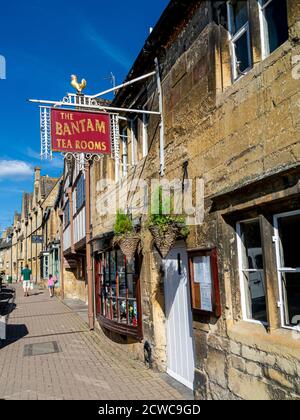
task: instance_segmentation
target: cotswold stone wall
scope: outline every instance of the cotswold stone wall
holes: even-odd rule
[[[291,332],[280,328],[276,303],[277,296],[276,273],[269,273],[271,286],[268,295],[274,307],[271,317],[271,327],[268,331],[261,325],[242,322],[235,224],[238,219],[229,213],[245,211],[252,217],[257,215],[255,208],[276,202],[279,210],[283,200],[287,199],[291,208],[290,194],[295,201],[294,208],[300,208],[297,175],[292,172],[300,166],[299,125],[300,80],[292,76],[295,69],[293,57],[300,55],[300,3],[288,0],[288,8],[290,39],[262,62],[258,29],[252,32],[254,68],[232,85],[228,39],[228,33],[212,21],[211,2],[203,2],[190,20],[164,45],[159,57],[162,74],[165,128],[165,178],[169,180],[176,178],[183,179],[183,163],[188,161],[188,179],[204,179],[205,189],[205,219],[202,225],[192,227],[187,242],[188,249],[217,247],[222,310],[220,319],[201,317],[195,313],[193,318],[196,366],[195,375],[195,397],[202,399],[258,399],[295,398],[300,396],[299,379],[300,340],[295,340]],[[141,277],[144,340],[151,342],[156,365],[164,370],[166,362],[166,347],[163,281],[161,277],[159,260],[155,257],[149,235],[143,243],[144,262]],[[140,162],[130,175],[148,180],[159,177],[159,151],[158,120],[151,116],[149,123],[150,150],[147,158]],[[96,212],[96,202],[102,196],[94,194],[93,235],[103,233],[114,225],[110,218],[100,219]],[[145,88],[148,97],[153,99],[152,109],[157,110],[158,104],[154,83]],[[265,215],[265,237],[272,238],[271,209]],[[94,185],[105,173],[114,172],[108,164],[102,173],[97,165],[94,169]],[[214,198],[238,190],[236,197],[225,197],[221,204]],[[256,2],[251,0],[251,19],[257,17]],[[129,90],[128,101],[117,105],[127,105],[133,101],[134,90]],[[134,348],[135,354],[142,355],[140,346]],[[153,70],[153,63],[149,61],[149,66],[142,70]],[[197,191],[194,186],[193,195],[195,200]],[[270,250],[269,260],[275,260]]]

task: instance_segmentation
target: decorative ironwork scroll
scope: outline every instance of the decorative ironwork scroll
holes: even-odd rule
[[[40,107],[40,120],[41,142],[41,159],[44,160],[52,159],[51,140],[51,109],[48,107]]]

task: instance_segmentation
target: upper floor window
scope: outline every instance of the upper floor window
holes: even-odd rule
[[[143,158],[147,156],[148,154],[149,149],[148,140],[148,129],[149,119],[149,115],[145,114],[143,114],[142,121],[142,140]]]
[[[64,226],[67,227],[69,225],[70,221],[70,205],[69,201],[68,201],[64,209]]]
[[[232,0],[227,2],[228,27],[230,36],[230,43],[232,62],[232,67],[233,79],[235,80],[245,73],[248,70],[252,67],[252,60],[250,36],[248,9],[248,4],[247,0]]]
[[[85,179],[83,175],[81,175],[78,181],[76,188],[76,211],[78,211],[81,209],[85,202]]]
[[[122,175],[124,177],[126,177],[128,173],[128,129],[126,126],[121,132],[120,139],[121,137],[121,157]]]
[[[263,59],[269,55],[281,45],[288,39],[288,30],[287,7],[286,0],[259,0],[260,14],[261,25],[262,47],[262,55]]]

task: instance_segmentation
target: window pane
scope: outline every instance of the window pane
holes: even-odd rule
[[[260,227],[259,221],[254,221],[249,223],[241,223],[241,237],[243,244],[244,251],[243,254],[243,269],[263,269],[263,258]]]
[[[265,295],[264,276],[263,271],[259,271],[255,272],[243,272],[244,287],[246,296],[246,306],[247,318],[255,320],[262,322],[267,322],[266,303]]]
[[[111,305],[112,319],[113,320],[117,322],[118,322],[117,311],[117,301],[116,299],[112,299],[111,301]]]
[[[126,297],[126,276],[125,259],[123,254],[119,249],[117,252],[117,268],[118,272],[119,290],[119,296],[122,297]]]
[[[242,259],[242,270],[257,270],[253,272],[243,272],[243,278],[245,294],[246,312],[247,318],[263,322],[267,322],[266,302],[265,291],[265,285],[263,267],[264,269],[263,260],[263,255],[261,237],[260,225],[259,221],[255,221],[251,222],[241,223]]]
[[[233,23],[233,33],[237,32],[247,23],[248,19],[247,0],[238,0],[238,1],[232,3]]]
[[[279,219],[279,233],[281,241],[281,267],[290,268],[300,268],[300,258],[299,245],[300,223],[300,214],[298,215],[292,216]]]
[[[114,252],[110,252],[110,277],[112,293],[113,296],[116,296],[116,263],[115,252],[113,251]]]
[[[274,0],[266,7],[264,12],[267,25],[268,37],[269,49],[270,54],[281,45],[288,39],[288,30],[287,11],[286,0]]]
[[[237,65],[237,69],[239,69],[241,73],[242,72],[249,68],[251,64],[249,60],[248,41],[248,33],[246,32],[237,40],[236,40],[234,44],[236,56]]]
[[[119,308],[120,318],[120,322],[123,323],[127,324],[127,307],[126,300],[119,299]]]
[[[128,309],[129,315],[128,313],[129,319],[129,325],[135,326],[136,328],[137,324],[137,302],[134,300],[130,300],[128,305]]]
[[[127,278],[128,296],[130,298],[136,298],[136,287],[135,268],[135,260],[133,260],[133,261],[129,263],[127,261]]]
[[[285,306],[285,319],[286,325],[297,325],[300,320],[300,273],[284,273],[282,276],[283,291]]]

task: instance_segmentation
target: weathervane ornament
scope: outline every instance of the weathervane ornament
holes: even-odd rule
[[[71,86],[76,90],[78,94],[82,94],[83,90],[86,88],[87,84],[86,80],[84,79],[82,79],[81,83],[79,83],[76,75],[71,75]]]

